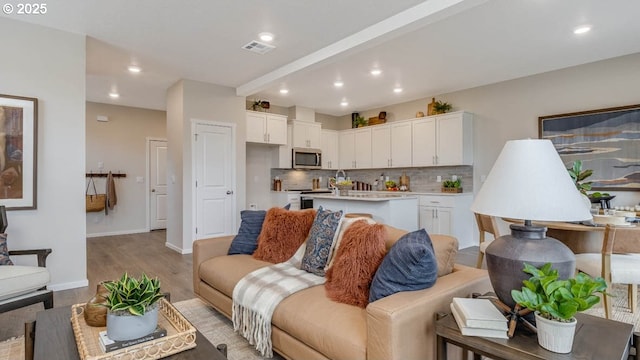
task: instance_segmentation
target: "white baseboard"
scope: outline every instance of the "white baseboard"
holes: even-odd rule
[[[187,249],[182,249],[168,242],[165,242],[165,246],[183,255],[192,253],[192,249],[191,248]]]
[[[124,230],[111,232],[97,233],[87,234],[86,237],[89,238],[106,236],[123,235],[141,233],[145,233],[150,231],[147,229],[133,229],[131,230]]]
[[[71,289],[83,287],[88,287],[89,283],[87,279],[84,280],[64,283],[52,284],[47,285],[47,288],[54,291],[58,291]]]

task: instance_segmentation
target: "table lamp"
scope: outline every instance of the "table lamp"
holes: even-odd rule
[[[477,195],[471,207],[472,212],[498,217],[524,220],[524,224],[510,224],[511,234],[499,237],[490,243],[485,252],[489,277],[495,293],[499,300],[513,309],[515,304],[511,296],[511,289],[521,289],[523,281],[531,276],[522,271],[524,262],[539,267],[549,262],[557,269],[561,278],[568,278],[574,276],[575,266],[575,256],[569,248],[557,239],[546,237],[546,227],[532,225],[532,221],[580,221],[592,219],[587,200],[576,188],[551,141],[535,139],[509,140],[505,145]]]

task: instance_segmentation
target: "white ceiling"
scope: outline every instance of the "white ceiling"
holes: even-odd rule
[[[273,104],[287,107],[297,105],[336,116],[535,74],[633,53],[640,52],[640,0],[394,0],[336,0],[314,1],[303,0],[239,1],[205,0],[66,0],[49,3],[46,15],[1,15],[87,36],[87,100],[156,109],[165,109],[166,89],[181,78],[234,87],[238,95],[269,100]],[[264,31],[274,33],[276,49],[263,56],[240,49]],[[592,25],[592,31],[580,36],[573,34],[573,28],[584,24]],[[140,74],[129,74],[126,67],[133,62],[144,69]],[[379,67],[384,72],[376,78],[369,74],[371,67]],[[110,99],[107,94],[114,89],[120,93],[119,100]],[[332,85],[337,78],[345,82],[344,88],[336,89]],[[392,91],[397,85],[405,90],[399,95]],[[283,86],[290,90],[286,96],[278,93]],[[350,102],[348,107],[339,106],[342,99]]]

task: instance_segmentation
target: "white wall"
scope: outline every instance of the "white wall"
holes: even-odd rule
[[[245,208],[246,191],[246,178],[245,109],[246,103],[245,98],[235,96],[235,89],[217,85],[188,80],[181,80],[169,89],[167,105],[168,157],[168,167],[170,176],[175,173],[176,179],[176,184],[169,183],[168,194],[170,207],[168,213],[169,221],[167,225],[167,246],[183,253],[191,252],[193,237],[193,218],[191,150],[192,145],[191,132],[191,120],[199,120],[236,123],[236,205],[238,221],[236,229],[239,224],[239,211]],[[181,216],[180,220],[174,219]]]
[[[8,211],[8,243],[10,249],[52,248],[53,252],[49,257],[47,263],[52,278],[50,288],[60,290],[88,285],[86,273],[85,205],[84,201],[85,127],[85,37],[0,17],[0,32],[2,39],[3,54],[0,59],[0,93],[38,98],[37,201],[37,210]]]
[[[106,215],[104,211],[86,214],[87,237],[133,233],[148,231],[147,206],[146,197],[148,193],[147,170],[147,138],[166,138],[166,112],[124,106],[87,102],[86,107],[86,172],[99,172],[98,163],[102,162],[104,166],[103,172],[124,173],[127,177],[115,179],[117,199],[117,206]],[[94,178],[99,193],[105,193],[105,178]],[[97,122],[98,115],[108,116],[109,122]],[[144,182],[138,183],[136,177],[141,177]]]

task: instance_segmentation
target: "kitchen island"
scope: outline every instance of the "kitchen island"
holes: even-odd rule
[[[330,194],[309,194],[305,196],[313,198],[313,207],[317,209],[320,205],[324,208],[336,211],[341,209],[345,213],[367,213],[372,215],[374,220],[401,229],[408,231],[414,231],[418,229],[418,197],[413,195],[369,193],[352,193],[346,196],[341,196]]]

